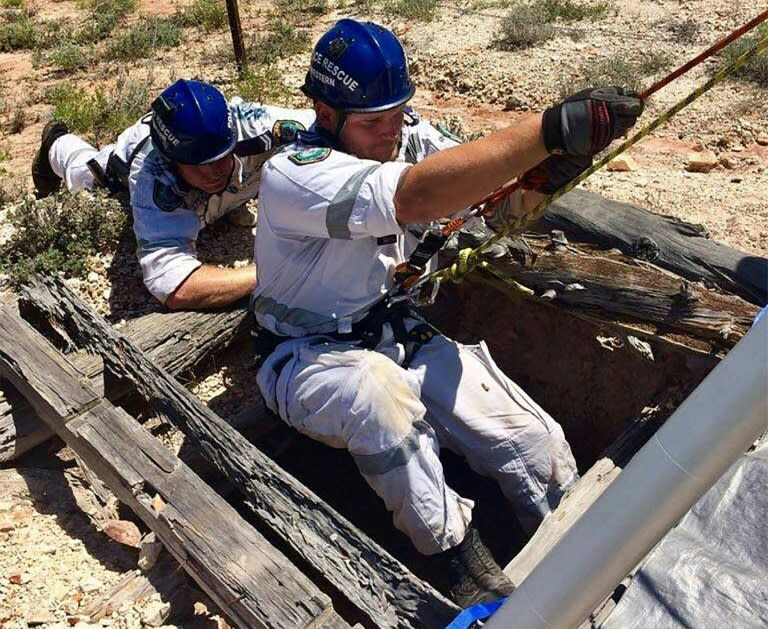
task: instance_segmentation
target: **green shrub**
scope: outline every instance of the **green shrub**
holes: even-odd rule
[[[225,3],[220,0],[195,0],[191,5],[185,8],[174,16],[176,23],[183,27],[199,27],[208,32],[220,29],[226,26],[228,22],[228,16]]]
[[[572,0],[534,0],[526,3],[518,2],[513,4],[501,24],[500,32],[495,41],[495,45],[502,50],[512,50],[526,48],[553,37],[557,32],[551,24],[558,19],[563,21],[598,20],[608,16],[611,3],[603,1],[577,3]],[[572,33],[571,37],[578,38],[578,33]]]
[[[24,0],[2,0],[0,3],[0,7],[7,9],[22,8],[24,5]]]
[[[87,67],[88,63],[87,57],[80,46],[70,41],[65,41],[50,52],[47,57],[48,62],[55,66],[60,70],[66,73],[72,73]]]
[[[27,107],[20,103],[14,110],[13,114],[8,124],[8,130],[10,134],[20,133],[27,125]]]
[[[556,30],[548,24],[547,14],[541,5],[517,4],[502,21],[499,34],[495,41],[495,45],[502,50],[515,50],[529,47],[541,41],[547,40],[554,36]]]
[[[322,15],[328,12],[329,8],[327,0],[274,0],[274,6],[278,13],[284,16],[290,16],[299,18]]]
[[[761,87],[768,88],[768,50],[763,50],[763,52],[753,57],[737,70],[733,75],[737,77],[755,83]],[[763,24],[758,28],[754,34],[744,37],[725,48],[722,54],[725,62],[729,64],[733,62],[742,54],[746,52],[750,49],[762,39],[768,37],[768,25]]]
[[[578,3],[571,0],[538,0],[546,16],[547,21],[551,22],[559,18],[564,21],[579,21],[587,19],[595,21],[605,18],[608,14],[610,6],[609,2],[601,1]]]
[[[12,284],[17,285],[26,282],[32,274],[63,274],[68,277],[84,277],[88,271],[88,257],[116,246],[121,235],[128,225],[128,213],[118,202],[101,193],[85,194],[54,196],[38,201],[28,197],[17,207],[8,212],[8,221],[15,228],[11,238],[0,246],[0,269],[9,275]]]
[[[265,102],[280,104],[287,104],[287,95],[290,91],[283,80],[283,73],[273,64],[251,66],[235,83],[235,92],[246,101]]]
[[[270,64],[285,57],[303,52],[309,48],[310,39],[307,33],[284,21],[270,20],[270,33],[253,41],[249,47],[248,56],[255,64]]]
[[[435,0],[388,0],[383,7],[386,14],[393,18],[398,18],[428,22],[434,19],[439,3]]]
[[[183,30],[171,19],[152,16],[142,16],[131,28],[114,39],[106,49],[106,58],[116,60],[135,60],[150,57],[158,50],[167,50],[180,44],[184,39]]]
[[[700,32],[700,28],[696,21],[690,17],[684,20],[674,20],[665,25],[666,29],[670,31],[676,37],[679,42],[688,44],[696,42]]]
[[[582,89],[590,87],[609,86],[619,86],[640,91],[647,87],[647,78],[658,73],[670,63],[671,59],[666,53],[651,52],[644,55],[636,61],[613,57],[592,62],[582,65],[579,71],[579,78],[560,82],[560,95],[564,97]]]
[[[10,18],[6,18],[5,22],[0,25],[0,52],[10,52],[18,50],[32,49],[37,45],[38,37],[33,23],[26,12],[13,12]]]
[[[94,43],[102,40],[109,36],[126,15],[136,10],[137,0],[83,0],[78,3],[81,9],[87,11],[87,17],[84,25],[78,32],[76,36],[77,41],[81,43]]]
[[[75,133],[87,136],[95,145],[113,141],[117,134],[133,123],[147,111],[153,94],[149,81],[138,81],[121,78],[117,82],[115,88],[108,92],[98,89],[92,93],[68,83],[61,83],[48,90],[46,97],[53,105],[53,117],[64,122]]]

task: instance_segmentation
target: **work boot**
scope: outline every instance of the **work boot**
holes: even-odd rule
[[[459,545],[441,553],[447,559],[451,598],[461,607],[465,608],[481,602],[489,602],[504,598],[513,592],[515,587],[496,562],[487,548],[482,542],[476,529],[470,527],[464,539]]]
[[[55,174],[50,164],[49,153],[54,142],[59,138],[70,132],[64,122],[56,121],[51,121],[45,125],[42,133],[40,146],[32,164],[32,176],[36,191],[36,198],[41,199],[54,194],[61,187],[62,179]]]

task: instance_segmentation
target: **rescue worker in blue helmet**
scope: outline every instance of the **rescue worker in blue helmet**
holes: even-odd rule
[[[225,215],[238,224],[253,225],[253,217],[244,204],[257,196],[262,164],[276,148],[294,139],[296,131],[307,128],[314,120],[313,110],[294,110],[247,102],[237,97],[228,102],[217,88],[203,81],[180,79],[165,89],[151,105],[151,112],[120,134],[116,142],[99,150],[68,131],[65,123],[54,121],[45,126],[39,151],[33,163],[32,174],[38,197],[52,195],[64,183],[70,192],[99,187],[129,194],[138,246],[137,253],[145,285],[153,295],[171,309],[221,307],[249,295],[255,286],[256,274],[253,265],[237,268],[222,268],[202,263],[197,259],[196,242],[200,230]]]
[[[531,533],[549,515],[579,473],[561,427],[495,364],[484,342],[466,346],[442,335],[425,321],[415,304],[391,298],[396,287],[396,270],[418,247],[417,227],[463,210],[509,180],[521,175],[539,189],[520,191],[504,211],[518,214],[536,205],[551,188],[560,186],[588,165],[595,154],[633,125],[644,105],[635,94],[616,88],[587,90],[479,140],[461,144],[423,120],[407,104],[415,92],[402,46],[392,33],[378,25],[343,18],[318,40],[302,90],[312,99],[317,122],[264,165],[255,247],[258,282],[252,301],[264,360],[256,379],[267,404],[290,426],[331,446],[348,449],[365,479],[392,512],[395,526],[407,534],[419,552],[433,557],[450,577],[452,597],[462,606],[506,596],[513,588],[472,525],[472,503],[447,486],[438,454],[443,447],[462,455],[476,472],[495,478],[524,527]]]

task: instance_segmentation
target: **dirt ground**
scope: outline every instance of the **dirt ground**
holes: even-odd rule
[[[500,51],[493,44],[505,11],[493,2],[442,2],[434,22],[407,21],[374,13],[371,18],[391,26],[405,42],[418,89],[412,105],[426,117],[435,121],[458,116],[465,130],[490,132],[531,111],[539,110],[560,97],[561,85],[575,79],[575,69],[611,57],[635,59],[645,51],[665,52],[671,61],[665,70],[670,71],[764,9],[761,0],[616,0],[611,19],[558,26],[556,37],[530,48],[514,52]],[[0,629],[106,626],[123,629],[166,625],[157,600],[126,606],[91,625],[85,611],[136,565],[137,550],[106,537],[73,498],[84,491],[72,459],[45,452],[0,470]],[[766,91],[746,82],[729,81],[716,87],[628,152],[637,165],[630,172],[600,171],[583,186],[618,201],[633,202],[652,211],[706,225],[714,239],[753,254],[768,255],[768,102]],[[44,91],[65,77],[27,52],[0,53],[0,164],[3,188],[23,194],[32,190],[30,167],[43,127],[52,114]],[[88,89],[111,84],[116,76],[149,77],[158,92],[174,77],[199,77],[215,83],[231,96],[235,73],[227,31],[207,34],[190,29],[187,43],[144,62],[129,64],[104,62],[71,78]],[[142,291],[134,260],[125,257],[126,296],[117,309],[108,272],[114,256],[105,251],[86,280],[72,282],[73,288],[102,312],[118,320],[155,307]],[[223,226],[201,240],[201,254],[219,262],[245,260],[250,256],[250,235],[246,229]],[[651,98],[644,120],[649,120],[679,100],[708,77],[717,61],[705,63]],[[83,16],[75,1],[27,0],[38,21]],[[307,106],[297,90],[306,67],[307,52],[280,62],[290,89],[284,104]],[[363,16],[358,2],[301,23],[313,40],[341,15]],[[243,27],[247,36],[262,30],[269,1],[240,2]],[[719,162],[710,172],[690,172],[685,168],[691,152],[713,150]],[[187,0],[141,0],[139,13],[168,14],[191,3]],[[212,376],[193,390],[206,401],[222,392],[222,378]],[[694,22],[699,31],[692,42],[681,42],[669,26],[684,20]],[[11,116],[24,107],[26,124],[18,133],[8,133]],[[211,617],[209,626],[225,626]]]

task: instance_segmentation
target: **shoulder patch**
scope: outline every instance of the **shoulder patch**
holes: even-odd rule
[[[298,131],[306,131],[305,126],[300,122],[293,120],[279,120],[274,123],[272,130],[272,136],[275,145],[289,144],[295,142]]]
[[[459,143],[462,143],[462,139],[456,134],[447,129],[446,127],[438,123],[435,128],[445,137]]]
[[[164,184],[159,180],[155,180],[153,187],[153,201],[161,210],[169,212],[177,209],[183,205],[183,197],[171,186]]]
[[[293,154],[288,157],[289,160],[298,165],[307,165],[325,160],[331,154],[331,149],[326,147],[311,147]]]

